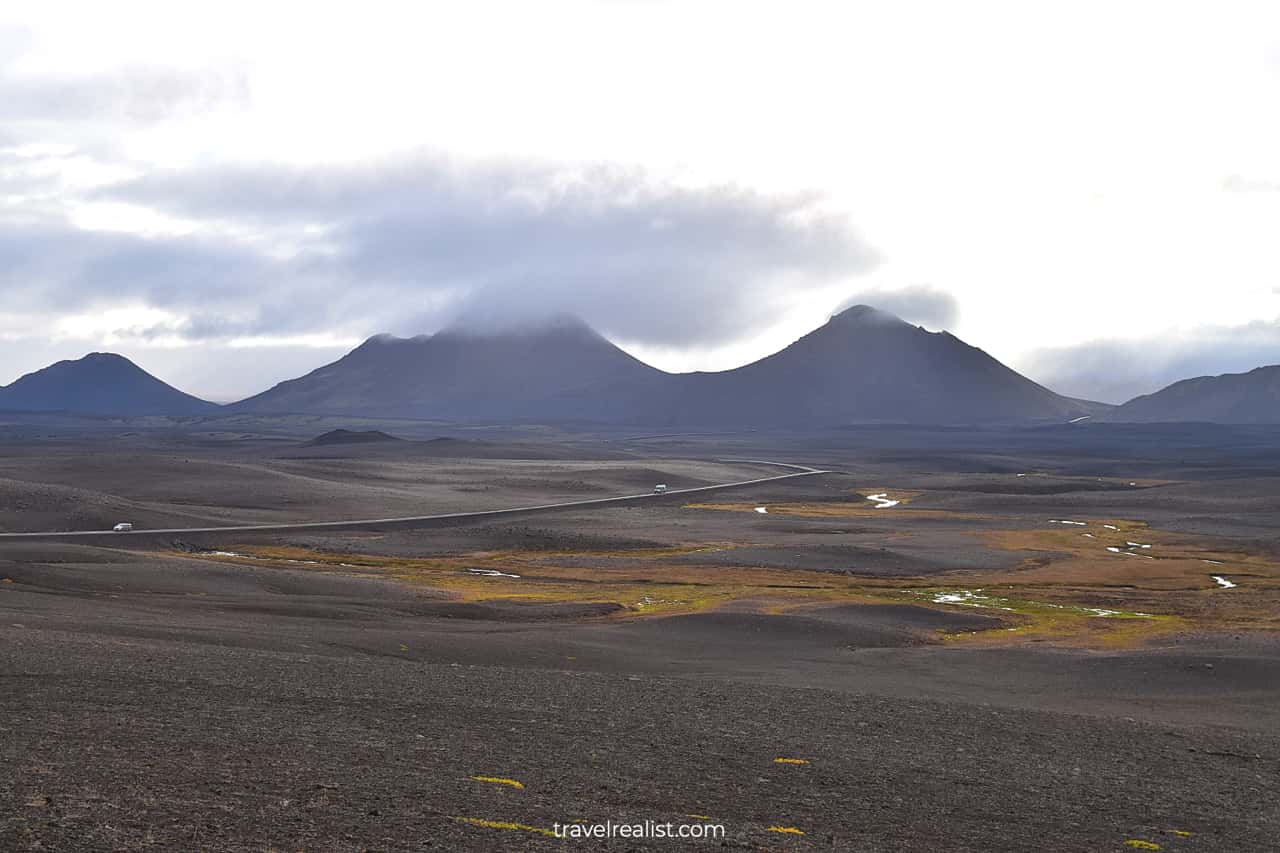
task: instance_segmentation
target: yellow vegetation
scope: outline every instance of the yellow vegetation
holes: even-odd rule
[[[512,787],[518,789],[524,789],[525,786],[520,782],[513,779],[500,777],[480,776],[471,776],[470,780]]]
[[[432,558],[339,554],[288,547],[237,547],[240,556],[204,555],[208,559],[241,564],[381,577],[411,584],[433,598],[457,602],[620,604],[621,610],[603,619],[652,618],[729,607],[774,615],[806,608],[849,604],[906,603],[997,617],[992,629],[937,637],[940,642],[1008,645],[1035,642],[1101,648],[1131,647],[1186,630],[1280,630],[1280,566],[1257,554],[1216,548],[1190,536],[1152,529],[1143,523],[1121,519],[1089,518],[1085,527],[1061,525],[971,532],[988,547],[1023,555],[1020,563],[1009,569],[961,570],[923,577],[858,577],[856,564],[849,566],[849,574],[697,563],[698,554],[729,550],[747,543],[710,542],[641,550],[492,550]],[[896,514],[899,508],[878,511],[858,504],[767,504],[770,514]],[[754,512],[754,504],[691,504],[691,508]],[[1220,590],[1211,576],[1227,575],[1241,587]],[[904,509],[899,518],[918,518],[930,510]],[[898,539],[912,536],[910,529],[893,533]],[[1148,544],[1150,548],[1130,548],[1129,542]]]
[[[492,829],[521,831],[551,837],[557,837],[554,831],[517,822],[499,821],[468,817],[454,817],[456,821],[473,826]]]

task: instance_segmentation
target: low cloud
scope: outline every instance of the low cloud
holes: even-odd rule
[[[1247,193],[1257,192],[1268,193],[1280,192],[1280,180],[1234,175],[1229,175],[1222,179],[1222,188],[1228,192]]]
[[[0,34],[0,120],[11,124],[64,125],[83,122],[106,123],[150,123],[168,119],[186,117],[224,107],[243,107],[250,98],[247,74],[241,69],[229,67],[192,70],[179,70],[141,65],[120,67],[89,75],[29,73],[18,70],[18,61],[30,47],[29,40],[20,33],[10,30]]]
[[[926,285],[918,285],[894,289],[879,289],[864,290],[847,299],[837,308],[837,312],[858,304],[865,304],[896,315],[908,322],[935,330],[953,329],[959,318],[959,302],[949,293]]]
[[[1121,403],[1140,395],[1151,393],[1179,380],[1200,376],[1244,372],[1260,366],[1280,364],[1280,317],[1273,321],[1261,321],[1239,326],[1208,326],[1172,332],[1164,337],[1122,341],[1112,340],[1095,341],[1069,347],[1036,351],[1018,365],[1027,375],[1060,393],[1104,402]]]
[[[374,165],[304,169],[259,165],[149,175],[99,190],[97,198],[140,206],[181,219],[259,233],[264,243],[294,245],[290,258],[274,261],[269,291],[279,303],[279,324],[346,322],[374,332],[422,333],[465,317],[468,322],[513,323],[573,313],[605,332],[634,341],[658,345],[711,344],[746,337],[775,321],[777,314],[805,296],[873,269],[879,259],[845,217],[822,211],[822,198],[812,195],[770,196],[731,186],[688,188],[658,181],[641,171],[607,167],[572,168],[532,163],[463,164],[438,156],[416,155]],[[260,299],[262,279],[227,274],[227,257],[207,259],[214,274],[199,285],[202,293],[234,292],[249,286]],[[256,312],[264,332],[271,327],[276,309]]]

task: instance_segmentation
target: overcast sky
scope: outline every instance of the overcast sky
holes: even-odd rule
[[[642,358],[671,370],[728,368],[776,350],[851,302],[868,301],[933,328],[945,328],[1059,391],[1116,402],[1191,374],[1243,370],[1280,358],[1280,5],[1273,2],[937,3],[673,2],[343,3],[42,3],[0,5],[0,384],[55,360],[95,350],[118,350],[182,389],[221,401],[247,395],[331,360],[372,333],[424,334],[458,320],[500,321],[544,313],[575,312]]]

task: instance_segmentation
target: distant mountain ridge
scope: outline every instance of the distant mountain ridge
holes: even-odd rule
[[[115,416],[197,416],[216,412],[221,407],[173,388],[122,356],[109,353],[91,353],[78,360],[65,360],[23,376],[0,390],[0,410],[17,411],[42,411]]]
[[[1198,377],[1180,381],[1152,394],[1140,396],[1120,406],[1109,415],[1108,420],[1132,422],[1186,421],[1247,424],[1252,423],[1280,423],[1280,365],[1260,367],[1245,373]]]
[[[1013,371],[985,353],[946,333],[933,333],[867,306],[854,306],[780,352],[741,368],[717,373],[667,374],[634,358],[578,320],[562,318],[529,331],[481,333],[455,329],[410,339],[377,336],[337,361],[232,406],[233,411],[371,415],[452,420],[541,420],[751,426],[794,426],[865,422],[969,423],[1017,420],[1059,420],[1094,414],[1108,407],[1062,397]]]
[[[468,422],[587,423],[660,427],[765,428],[826,427],[860,423],[913,424],[1053,423],[1090,417],[1109,422],[1159,422],[1280,423],[1280,364],[1243,373],[1187,379],[1117,407],[1064,397],[1036,383],[947,332],[933,332],[861,304],[832,316],[827,323],[774,354],[735,369],[710,373],[668,374],[638,360],[577,319],[561,317],[527,329],[481,331],[456,328],[408,339],[384,335],[373,337],[337,361],[230,406],[219,406],[173,388],[120,355],[96,352],[30,373],[0,389],[0,411],[57,412],[80,415],[193,417],[220,413],[338,415]],[[369,439],[342,433],[316,441],[346,442]]]

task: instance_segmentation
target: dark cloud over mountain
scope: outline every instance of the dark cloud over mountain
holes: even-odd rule
[[[871,305],[894,314],[906,321],[935,330],[953,329],[959,318],[959,304],[955,297],[949,293],[932,287],[918,285],[895,289],[874,289],[861,291],[842,302],[836,312],[861,304]]]
[[[822,198],[811,194],[767,195],[732,186],[688,186],[617,166],[569,166],[540,162],[461,162],[436,153],[415,153],[381,161],[304,167],[261,162],[205,163],[167,171],[134,160],[111,142],[113,126],[165,122],[249,102],[247,79],[234,67],[189,70],[127,67],[85,75],[28,72],[20,61],[31,47],[23,32],[0,31],[0,197],[22,201],[0,209],[0,281],[9,311],[58,317],[116,307],[162,309],[169,319],[119,328],[115,338],[208,341],[305,333],[365,336],[376,332],[419,333],[455,323],[508,324],[564,313],[578,314],[604,332],[639,343],[708,345],[748,337],[815,290],[850,281],[877,264],[876,255],[842,215],[825,212]]]
[[[324,322],[338,316],[369,331],[420,332],[456,321],[500,324],[564,313],[578,314],[603,331],[630,340],[659,344],[713,343],[742,337],[767,325],[804,294],[856,276],[874,267],[877,257],[844,217],[821,211],[821,199],[811,195],[769,196],[734,187],[689,188],[653,179],[641,171],[604,167],[572,169],[533,163],[464,164],[425,154],[372,165],[309,169],[240,165],[182,173],[155,173],[102,190],[99,197],[141,205],[179,217],[210,223],[234,223],[297,245],[296,254],[280,263],[271,290],[292,294],[292,316]],[[233,291],[236,281],[205,286]]]

